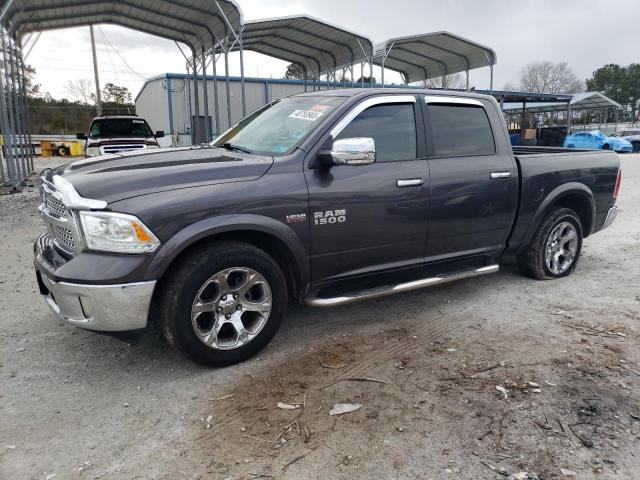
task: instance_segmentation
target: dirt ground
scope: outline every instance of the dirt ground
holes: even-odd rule
[[[500,273],[425,290],[328,310],[292,307],[278,336],[256,359],[225,369],[208,369],[193,364],[170,349],[154,328],[142,335],[115,338],[60,325],[37,292],[32,263],[32,242],[43,227],[35,209],[39,198],[35,187],[0,199],[0,479],[112,479],[499,479],[523,471],[538,479],[640,479],[640,155],[625,155],[620,215],[612,227],[586,240],[580,265],[570,278],[543,283],[522,277],[507,264]],[[328,414],[335,403],[358,403],[362,408],[336,417]],[[277,408],[278,401],[294,406],[293,410]]]

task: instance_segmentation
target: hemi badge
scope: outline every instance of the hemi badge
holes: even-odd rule
[[[306,221],[306,214],[302,213],[303,214],[295,214],[287,215],[286,218],[286,223],[289,224],[302,223]]]

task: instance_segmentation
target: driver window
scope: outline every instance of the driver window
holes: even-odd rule
[[[374,139],[376,150],[376,162],[388,162],[406,160],[412,160],[417,158],[417,139],[414,109],[414,104],[385,104],[371,107],[362,112],[337,136],[336,140],[345,138],[366,137]]]

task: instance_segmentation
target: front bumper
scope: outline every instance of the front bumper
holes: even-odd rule
[[[618,214],[619,210],[617,206],[612,206],[609,210],[606,217],[602,227],[600,228],[603,229],[609,227],[614,221],[616,218]]]
[[[64,322],[84,329],[108,332],[124,331],[140,329],[146,327],[150,305],[156,281],[103,285],[96,285],[66,282],[61,280],[56,281],[47,275],[54,267],[46,262],[41,254],[41,245],[47,240],[45,235],[36,241],[35,252],[35,260],[36,274],[39,288],[47,303],[58,317]]]

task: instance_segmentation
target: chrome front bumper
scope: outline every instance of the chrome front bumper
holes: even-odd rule
[[[616,218],[618,214],[619,210],[617,206],[614,206],[609,209],[603,225],[601,229],[603,229],[608,227],[613,223]]]
[[[146,327],[149,309],[156,281],[114,285],[90,285],[61,282],[55,282],[37,270],[38,282],[42,293],[48,304],[61,320],[68,324],[85,329],[111,332],[133,330]]]

